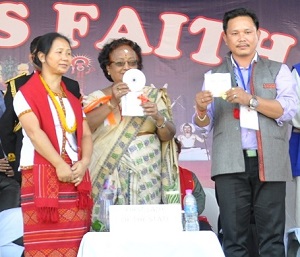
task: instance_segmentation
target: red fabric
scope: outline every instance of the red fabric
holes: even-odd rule
[[[209,223],[207,217],[205,216],[200,216],[198,217],[199,221],[203,221],[204,222]]]
[[[33,170],[22,170],[22,186],[21,190],[22,206],[22,210],[24,225],[24,234],[25,256],[28,257],[55,256],[76,257],[80,243],[84,234],[88,232],[90,228],[91,218],[89,208],[81,209],[78,208],[78,191],[73,183],[65,183],[59,182],[58,213],[58,223],[40,222],[38,216],[39,214],[36,210],[36,206],[34,198],[35,192],[34,178]]]
[[[36,151],[34,152],[34,161],[33,176],[35,188],[35,206],[36,204],[39,219],[44,222],[58,222],[58,193],[59,183],[55,169],[49,162]],[[39,121],[41,129],[45,132],[55,149],[59,152],[59,146],[55,130],[52,113],[48,102],[48,94],[41,81],[38,73],[36,72],[25,85],[20,88],[20,90],[23,94],[31,108],[37,117]],[[82,123],[83,121],[81,104],[78,99],[69,92],[63,82],[62,87],[73,109],[76,118],[77,126],[77,132],[76,130],[78,149],[78,158],[81,159],[81,142],[83,130]],[[91,184],[88,170],[77,188],[79,195],[79,199],[78,204],[80,208],[86,208],[91,209],[92,205],[91,192]]]
[[[181,199],[182,209],[183,207],[183,200],[186,194],[185,192],[187,188],[188,189],[194,190],[194,180],[193,182],[192,172],[186,169],[179,166],[180,183]]]
[[[265,182],[266,181],[265,176],[264,164],[263,147],[261,131],[259,130],[256,131],[257,143],[258,160],[259,166],[259,177],[261,182]],[[256,63],[254,63],[254,65],[252,69],[252,72],[250,80],[250,90],[252,95],[256,95],[253,79],[253,72],[254,68],[256,65]]]
[[[233,117],[236,119],[240,119],[240,110],[238,108],[234,108],[233,111]]]

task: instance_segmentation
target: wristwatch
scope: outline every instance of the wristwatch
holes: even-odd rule
[[[250,100],[249,105],[250,109],[254,110],[258,107],[259,103],[255,95],[254,94]]]

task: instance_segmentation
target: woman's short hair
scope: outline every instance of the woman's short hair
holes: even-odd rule
[[[136,54],[138,58],[137,68],[141,71],[143,67],[142,62],[142,58],[141,49],[139,45],[135,42],[124,37],[120,38],[111,40],[111,41],[104,45],[103,49],[101,51],[98,56],[98,61],[103,72],[105,76],[109,81],[113,82],[113,81],[110,75],[109,75],[106,67],[110,64],[110,60],[109,56],[111,52],[121,46],[126,45],[127,45],[132,48],[132,49]]]

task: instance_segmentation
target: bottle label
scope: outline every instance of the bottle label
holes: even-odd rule
[[[185,213],[197,213],[197,207],[194,205],[186,205],[188,206],[184,206],[184,209]]]

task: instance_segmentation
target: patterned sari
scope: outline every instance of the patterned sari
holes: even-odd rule
[[[94,201],[92,220],[94,221],[98,219],[100,207],[98,201],[105,179],[109,176],[113,185],[114,193],[114,204],[157,204],[166,202],[165,192],[172,190],[178,191],[178,169],[177,156],[173,139],[167,142],[161,142],[156,134],[156,127],[152,118],[148,117],[121,117],[119,109],[114,114],[117,125],[112,125],[106,120],[93,134],[93,140],[94,146],[90,169],[92,184],[92,193]],[[159,89],[151,87],[145,87],[143,94],[146,95],[151,102],[156,102],[160,113],[169,120],[172,120],[171,105],[165,89]],[[89,104],[99,98],[104,97],[103,92],[99,90],[89,95],[85,104]]]

